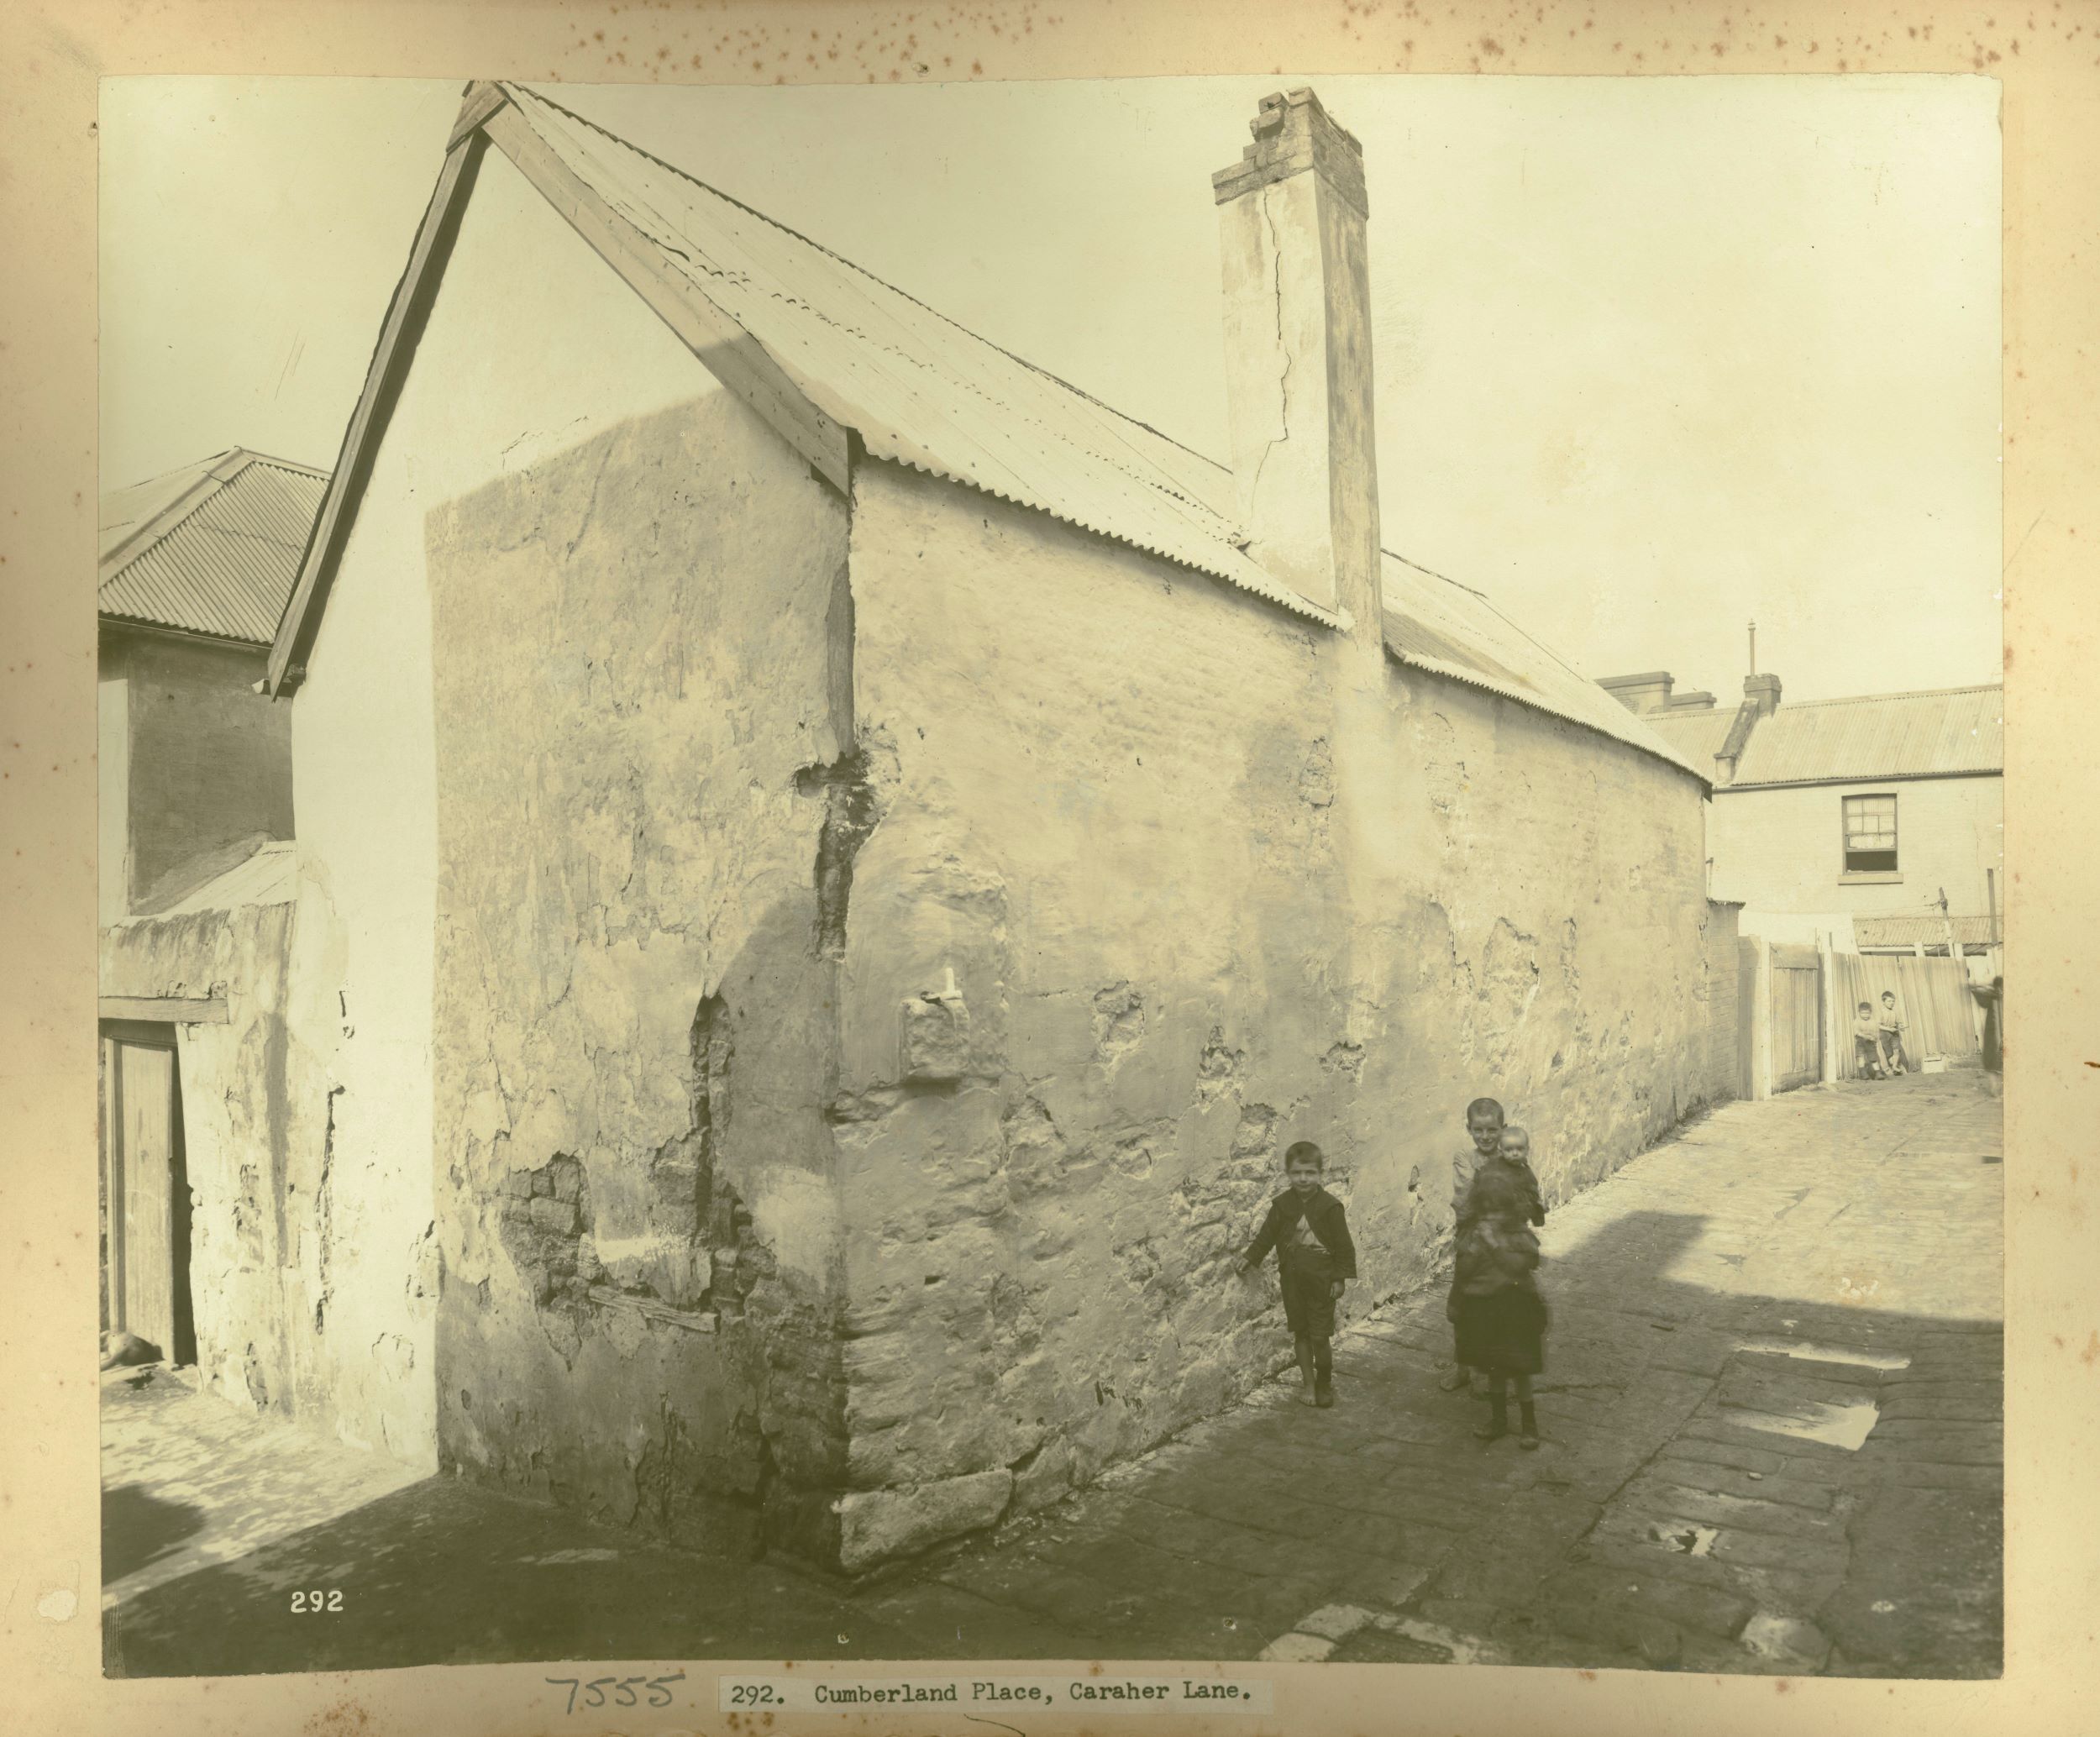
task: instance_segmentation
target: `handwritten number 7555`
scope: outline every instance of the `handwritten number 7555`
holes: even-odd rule
[[[617,1705],[628,1707],[638,1705],[637,1686],[645,1688],[650,1707],[663,1708],[674,1703],[669,1685],[684,1680],[685,1673],[681,1671],[657,1677],[634,1677],[618,1678],[609,1677],[590,1680],[573,1678],[546,1678],[547,1683],[568,1689],[565,1713],[572,1713],[577,1709],[579,1692],[584,1696],[584,1706],[595,1708],[605,1705],[609,1689]]]

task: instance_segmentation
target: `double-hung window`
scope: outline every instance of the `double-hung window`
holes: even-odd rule
[[[1889,874],[1898,871],[1897,798],[1893,794],[1846,796],[1842,799],[1844,838],[1843,872],[1847,874]]]

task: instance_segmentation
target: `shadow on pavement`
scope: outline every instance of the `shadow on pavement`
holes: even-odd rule
[[[105,1582],[114,1582],[171,1554],[184,1540],[197,1534],[205,1524],[202,1511],[195,1505],[167,1502],[134,1485],[121,1485],[103,1491],[101,1517],[102,1554]]]
[[[1312,1656],[1879,1676],[1994,1677],[2002,1668],[2003,1331],[1998,1320],[1872,1304],[1977,1294],[1997,1257],[1961,1215],[1995,1214],[1999,1171],[1950,1134],[1946,1150],[1850,1153],[1850,1122],[1778,1178],[1729,1148],[1683,1152],[1664,1178],[1557,1215],[1574,1237],[1546,1268],[1553,1319],[1539,1400],[1542,1451],[1475,1440],[1476,1405],[1436,1386],[1449,1336],[1437,1288],[1407,1297],[1336,1346],[1340,1406],[1314,1411],[1274,1385],[1045,1514],[857,1585],[781,1565],[689,1556],[448,1477],[426,1480],[241,1557],[144,1591],[104,1616],[112,1675],[201,1675],[585,1659],[1254,1659],[1313,1619]],[[176,1519],[139,1509],[118,1488],[112,1535],[164,1550]],[[292,1592],[341,1590],[339,1613],[293,1613]],[[1710,1210],[1663,1210],[1667,1187],[1691,1191]]]

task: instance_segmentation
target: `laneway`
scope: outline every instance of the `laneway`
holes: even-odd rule
[[[113,1613],[112,1663],[130,1672],[315,1668],[559,1657],[1190,1657],[1487,1661],[1806,1674],[1992,1676],[2002,1649],[2002,1374],[1999,1105],[1971,1073],[1804,1092],[1723,1109],[1554,1214],[1545,1236],[1553,1321],[1539,1400],[1541,1450],[1474,1440],[1475,1403],[1435,1386],[1447,1336],[1440,1292],[1410,1299],[1337,1346],[1337,1408],[1302,1408],[1280,1383],[1050,1514],[857,1587],[769,1563],[735,1565],[647,1546],[444,1479],[393,1492],[228,1562],[137,1590]],[[291,1615],[287,1588],[343,1587],[340,1614]],[[154,1500],[151,1451],[134,1443],[134,1503]],[[181,1430],[186,1414],[172,1406],[119,1428]]]

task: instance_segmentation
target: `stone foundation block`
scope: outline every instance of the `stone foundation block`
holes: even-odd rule
[[[940,1542],[991,1524],[1007,1507],[1015,1480],[1010,1470],[1000,1469],[940,1480],[909,1488],[848,1493],[837,1503],[840,1524],[839,1562],[845,1572],[858,1572],[895,1557],[918,1552]]]
[[[1012,1507],[1016,1514],[1031,1512],[1054,1503],[1070,1492],[1076,1467],[1073,1452],[1068,1443],[1058,1439],[1045,1445],[1026,1468],[1016,1474],[1012,1496]]]

